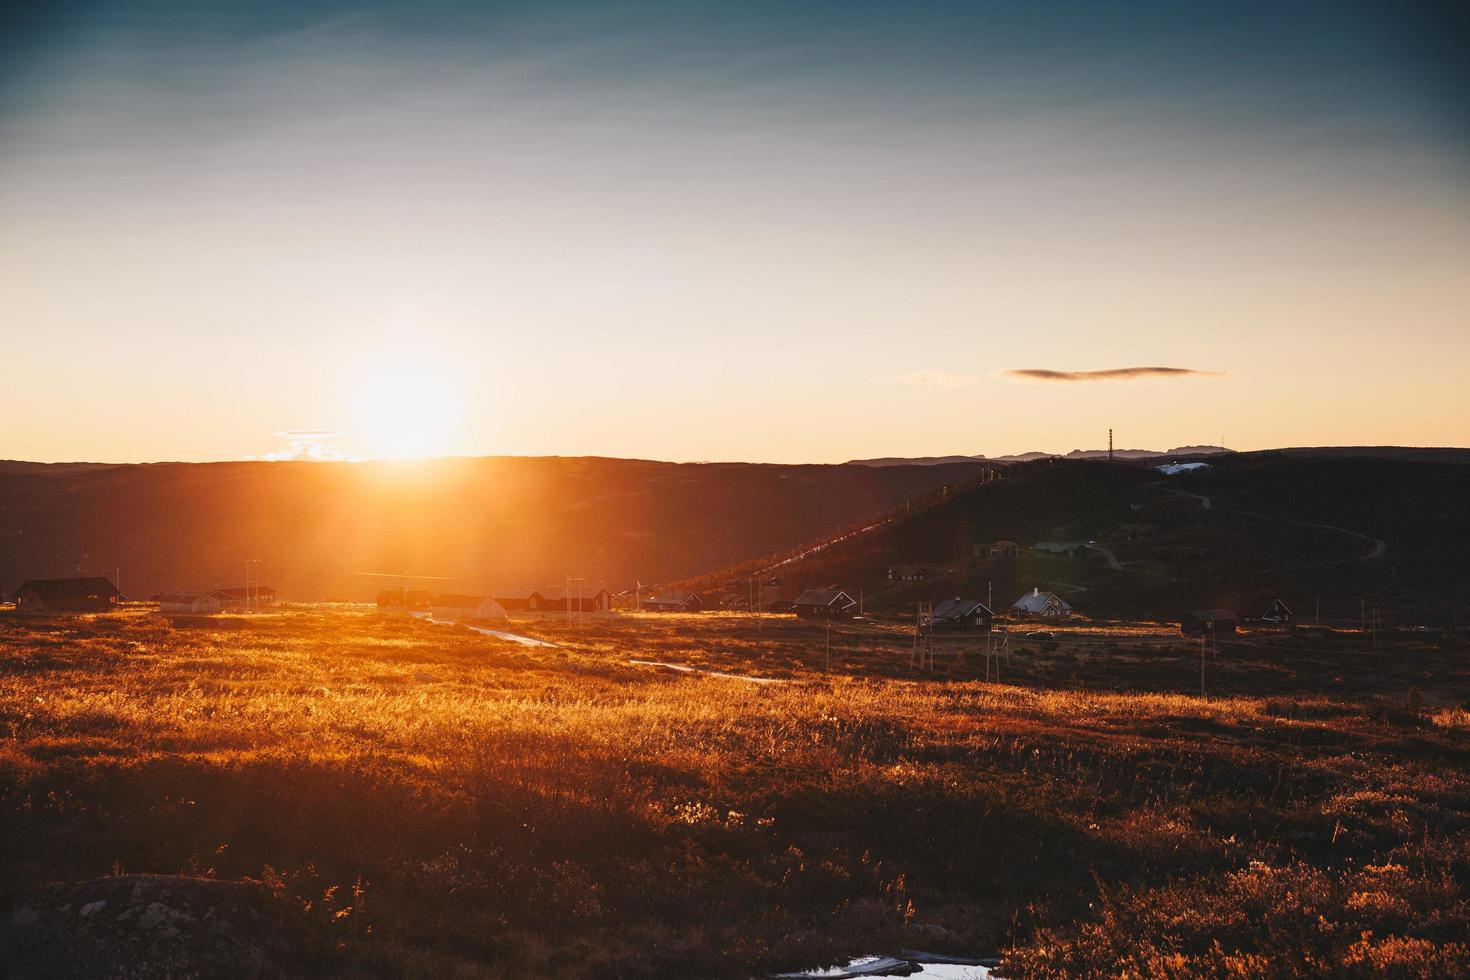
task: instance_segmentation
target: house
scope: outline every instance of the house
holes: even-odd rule
[[[641,608],[646,611],[661,612],[700,612],[703,608],[703,600],[697,593],[685,591],[673,591],[660,593],[642,600]]]
[[[1276,598],[1262,617],[1262,621],[1285,626],[1293,621],[1293,615],[1282,599]]]
[[[934,606],[928,623],[934,632],[958,632],[989,631],[994,618],[993,612],[981,601],[956,597],[944,601]]]
[[[504,588],[492,590],[492,596],[506,611],[537,611],[543,607],[543,598],[541,592],[533,588]]]
[[[230,588],[214,590],[213,595],[218,598],[225,610],[255,608],[273,605],[277,599],[277,592],[272,587],[251,585],[247,588]]]
[[[539,608],[544,611],[571,612],[602,612],[610,609],[610,594],[604,589],[579,586],[554,586],[535,590],[540,599]]]
[[[926,581],[927,570],[921,566],[902,565],[898,566],[890,566],[887,570],[887,577],[889,581],[918,582]]]
[[[1200,635],[1224,633],[1236,633],[1240,617],[1235,611],[1226,609],[1208,609],[1187,612],[1181,618],[1181,634],[1186,635]]]
[[[1053,593],[1041,593],[1037,587],[1031,593],[1024,595],[1011,605],[1010,610],[1011,614],[1024,618],[1054,619],[1070,617],[1074,611],[1070,605]]]
[[[110,580],[104,577],[79,577],[73,578],[28,580],[17,588],[13,595],[17,613],[39,615],[70,612],[105,612],[113,610],[122,597]]]
[[[1015,558],[1019,556],[1020,552],[1020,546],[1017,542],[1006,540],[1000,540],[991,544],[988,549],[988,553],[990,557],[1011,558]]]
[[[432,617],[436,620],[453,621],[486,619],[491,620],[506,619],[506,611],[500,603],[490,596],[476,595],[444,594],[434,598],[430,607]]]
[[[413,590],[387,589],[379,592],[376,599],[378,607],[385,610],[426,611],[430,609],[432,602],[432,594],[427,590],[419,589]]]
[[[814,589],[803,592],[793,603],[793,610],[798,617],[806,619],[832,619],[851,618],[858,604],[845,591],[834,589]]]
[[[223,607],[219,598],[211,593],[191,592],[167,593],[157,595],[151,598],[159,603],[161,612],[169,613],[213,614],[221,612]]]

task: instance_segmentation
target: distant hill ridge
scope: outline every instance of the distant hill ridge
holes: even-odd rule
[[[932,465],[972,462],[1010,463],[1027,462],[1047,458],[1070,459],[1091,459],[1106,458],[1110,455],[1107,449],[1076,449],[1064,454],[1036,451],[987,458],[984,454],[916,457],[886,457],[850,460],[849,464],[873,466]],[[1180,456],[1213,455],[1235,452],[1222,447],[1201,445],[1180,447],[1164,451],[1144,449],[1116,449],[1111,452],[1115,459],[1145,459]]]
[[[1452,447],[1374,446],[1327,446],[1323,447],[1289,447],[1255,451],[1259,453],[1298,457],[1345,458],[1359,457],[1432,462],[1470,463],[1470,449]],[[849,461],[851,464],[880,467],[889,466],[934,465],[964,463],[1021,463],[1044,459],[1104,459],[1108,457],[1107,449],[1076,449],[1064,454],[1035,451],[1025,453],[990,457],[981,454],[916,457],[882,457]],[[1161,451],[1143,449],[1117,449],[1113,451],[1114,459],[1130,460],[1237,454],[1236,450],[1210,445],[1192,445]]]

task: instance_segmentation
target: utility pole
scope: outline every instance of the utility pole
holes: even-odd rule
[[[120,595],[122,591],[121,586],[122,582],[121,578],[120,567],[115,567],[114,586]]]
[[[251,566],[261,564],[261,560],[257,559],[249,559],[243,561],[245,574],[245,584],[244,607],[246,612],[250,611],[251,605]]]
[[[1200,669],[1201,699],[1206,699],[1205,678],[1205,654],[1206,638],[1202,633],[1201,638]]]

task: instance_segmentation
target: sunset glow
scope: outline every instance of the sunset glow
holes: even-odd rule
[[[443,359],[425,351],[409,341],[399,341],[361,356],[353,381],[352,417],[358,441],[369,458],[402,459],[450,454],[453,450],[466,407],[458,371]]]

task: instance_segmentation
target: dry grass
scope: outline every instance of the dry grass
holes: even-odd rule
[[[1140,647],[1094,637],[1016,651],[1003,685],[975,680],[976,661],[945,677],[911,672],[904,640],[877,633],[840,633],[829,674],[824,630],[784,620],[712,615],[521,624],[560,648],[526,648],[457,628],[340,610],[306,609],[182,630],[140,613],[65,622],[0,621],[0,904],[34,881],[144,870],[265,879],[317,937],[302,966],[313,971],[584,976],[738,975],[905,944],[1006,955],[1010,975],[1305,975],[1324,971],[1447,977],[1469,971],[1470,798],[1461,652],[1406,647],[1393,668],[1345,646],[1323,671],[1324,637],[1307,652],[1226,653],[1214,667],[1223,696],[1205,702],[1180,693],[1198,680],[1192,649],[1139,629]],[[627,665],[635,657],[789,680],[765,686]]]

